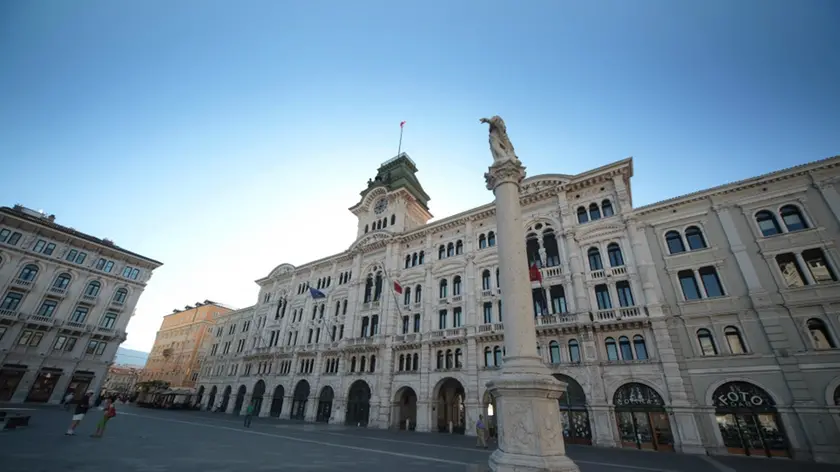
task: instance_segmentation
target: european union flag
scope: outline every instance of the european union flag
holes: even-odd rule
[[[326,295],[322,292],[314,288],[310,288],[310,293],[314,300],[315,299],[326,298]]]

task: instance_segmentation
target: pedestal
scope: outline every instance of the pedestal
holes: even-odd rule
[[[499,444],[498,448],[491,456],[489,462],[490,469],[497,472],[542,472],[579,471],[577,465],[566,456],[558,404],[558,400],[566,385],[554,378],[537,353],[535,324],[532,309],[532,301],[520,201],[520,182],[525,178],[525,168],[514,155],[494,162],[486,175],[487,188],[494,191],[495,197],[499,266],[504,318],[504,339],[506,354],[500,376],[487,384],[496,404]],[[491,146],[493,142],[493,127],[491,123]]]

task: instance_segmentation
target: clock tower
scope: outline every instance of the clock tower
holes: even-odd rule
[[[383,163],[379,168],[375,177],[368,181],[367,188],[360,193],[362,199],[350,209],[358,218],[357,239],[375,231],[388,231],[392,233],[402,233],[426,224],[432,217],[427,205],[430,198],[423,189],[416,176],[417,170],[415,163],[405,152]]]

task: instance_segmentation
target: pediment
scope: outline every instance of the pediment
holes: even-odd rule
[[[284,263],[279,265],[270,272],[269,278],[272,278],[291,273],[295,272],[295,266],[287,263]]]
[[[382,243],[392,240],[393,236],[391,232],[387,230],[378,230],[366,234],[352,244],[348,250],[353,251],[359,249],[363,249],[377,243]]]
[[[584,226],[576,232],[576,240],[580,241],[600,238],[609,235],[618,233],[622,233],[626,230],[625,225],[619,223],[611,223],[607,224],[599,225],[588,227]]]
[[[451,261],[443,263],[438,262],[435,266],[433,270],[433,274],[437,275],[460,271],[462,271],[466,266],[466,261],[462,259],[457,261]]]
[[[571,180],[570,176],[563,174],[541,174],[526,179],[522,182],[520,190],[520,195],[529,195],[565,185],[567,183]]]

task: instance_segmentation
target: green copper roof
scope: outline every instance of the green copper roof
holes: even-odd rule
[[[404,187],[427,211],[430,198],[425,192],[416,176],[417,168],[415,164],[405,152],[401,154],[383,163],[379,168],[375,178],[368,181],[368,187],[360,193],[363,201],[369,191],[377,187],[383,186],[390,192]]]

